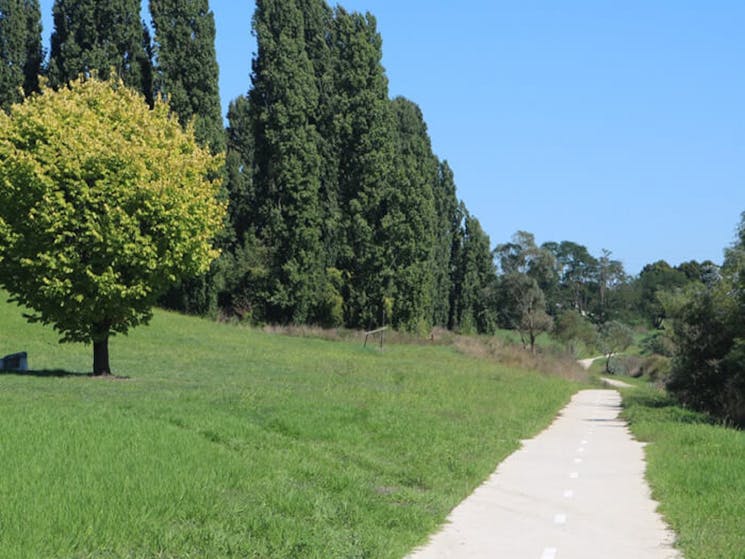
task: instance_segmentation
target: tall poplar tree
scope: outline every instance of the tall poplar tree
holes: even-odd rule
[[[97,73],[100,78],[107,79],[112,69],[129,87],[142,92],[152,105],[152,66],[149,54],[150,35],[140,16],[140,0],[55,0],[53,11],[54,28],[51,38],[51,49],[48,73],[51,85],[58,87],[82,75]]]
[[[392,101],[394,116],[396,149],[394,185],[391,196],[390,211],[384,222],[389,240],[387,244],[394,270],[395,299],[394,310],[395,324],[406,329],[423,331],[430,328],[433,314],[432,299],[434,280],[433,272],[435,239],[435,208],[433,188],[437,179],[438,167],[437,160],[432,152],[430,141],[420,108],[409,100],[399,97]]]
[[[221,114],[218,80],[219,74],[215,48],[215,30],[214,13],[210,10],[208,0],[149,0],[154,31],[154,52],[156,61],[155,84],[156,93],[167,96],[171,108],[178,117],[182,125],[195,118],[195,136],[202,145],[209,145],[214,154],[225,148],[225,138]]]
[[[38,0],[0,0],[0,108],[7,111],[11,104],[18,102],[31,93],[38,90],[43,53],[41,43],[41,18]]]
[[[317,109],[319,96],[313,66],[306,51],[304,17],[297,0],[258,0],[253,22],[259,50],[253,62],[252,89],[249,95],[255,138],[255,188],[257,196],[256,228],[258,237],[271,253],[268,284],[270,291],[266,307],[266,317],[271,321],[303,323],[316,319],[324,284],[325,260],[321,238],[321,210],[319,200],[321,162],[318,133],[313,121]]]
[[[382,43],[373,15],[350,14],[337,7],[331,39],[334,64],[334,95],[331,105],[335,141],[339,197],[342,214],[343,243],[339,255],[339,266],[347,279],[345,292],[347,325],[370,328],[390,322],[393,298],[393,260],[388,250],[391,246],[385,224],[392,188],[395,154],[393,121],[388,96],[388,83],[382,65]]]
[[[452,290],[453,276],[453,264],[452,260],[453,244],[456,240],[461,219],[453,172],[446,160],[438,164],[438,173],[433,192],[434,196],[436,218],[435,227],[435,239],[433,269],[433,325],[447,327],[449,323],[451,306],[450,295]]]
[[[305,50],[313,67],[318,95],[318,101],[315,111],[309,116],[309,120],[317,129],[318,151],[321,161],[319,197],[321,206],[322,220],[321,233],[327,269],[336,267],[343,240],[338,180],[338,143],[333,121],[337,116],[334,110],[334,99],[337,93],[334,81],[333,67],[334,63],[333,40],[334,12],[324,0],[298,0],[298,5],[303,12],[304,28]]]
[[[464,217],[462,247],[458,264],[459,299],[455,306],[457,310],[457,316],[455,320],[455,327],[465,333],[491,333],[496,326],[495,303],[497,275],[492,256],[489,237],[483,230],[477,218],[466,213]]]

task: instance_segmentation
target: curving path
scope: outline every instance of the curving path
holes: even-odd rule
[[[445,526],[423,547],[409,555],[407,559],[486,559],[670,559],[682,557],[671,546],[673,537],[657,513],[644,477],[643,445],[633,440],[624,422],[619,420],[620,396],[615,390],[584,390],[577,394],[549,428],[533,439],[524,442],[523,447],[505,460],[485,483],[452,511]]]

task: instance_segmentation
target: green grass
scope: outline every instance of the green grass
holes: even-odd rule
[[[745,559],[745,432],[727,428],[712,423],[705,416],[677,407],[667,396],[649,387],[638,387],[624,391],[625,414],[636,437],[651,444],[646,447],[648,467],[647,474],[654,496],[660,503],[660,511],[678,535],[677,545],[683,552],[686,559]]]
[[[525,439],[545,427],[578,385],[541,374],[523,372],[459,354],[453,348],[438,346],[389,345],[383,353],[354,343],[288,337],[156,311],[152,325],[111,341],[112,366],[117,374],[130,376],[129,380],[97,380],[81,374],[90,370],[90,347],[58,344],[51,330],[24,322],[17,307],[0,304],[0,354],[27,350],[34,374],[0,374],[0,548],[3,558],[163,558],[402,557],[441,523],[449,511]]]

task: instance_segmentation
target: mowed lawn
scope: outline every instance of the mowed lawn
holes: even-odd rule
[[[645,449],[648,464],[647,475],[655,497],[660,503],[660,510],[678,536],[677,545],[683,552],[686,559],[745,559],[745,432],[711,423],[705,416],[677,407],[668,397],[653,389],[641,387],[624,391],[625,416],[631,423],[632,433],[641,440],[651,442]]]
[[[0,354],[28,350],[33,374],[0,374],[0,547],[2,558],[185,558],[189,557],[304,558],[401,558],[442,522],[449,511],[526,438],[545,428],[578,387],[564,380],[502,367],[492,362],[466,357],[445,346],[388,345],[383,353],[356,343],[289,337],[157,311],[151,325],[111,341],[112,368],[129,380],[100,380],[87,377],[92,357],[90,347],[58,344],[52,329],[25,323],[16,306],[4,304],[0,302]]]

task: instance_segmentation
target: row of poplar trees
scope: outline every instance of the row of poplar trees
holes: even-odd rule
[[[44,66],[38,0],[0,0],[0,102],[4,109],[36,90],[40,73],[56,88],[81,74],[106,78],[112,70],[151,102],[164,95],[183,124],[193,120],[197,139],[215,152],[226,151],[225,190],[229,208],[228,221],[220,240],[223,253],[208,275],[177,287],[163,299],[163,304],[196,313],[220,312],[256,322],[312,324],[369,328],[385,325],[423,332],[434,326],[473,331],[488,331],[484,295],[496,278],[488,237],[457,198],[452,169],[434,155],[420,108],[406,98],[389,99],[387,79],[382,64],[382,43],[374,17],[330,8],[324,0],[258,0],[252,23],[259,49],[254,58],[250,92],[230,102],[227,130],[220,114],[214,19],[207,0],[149,0],[150,27],[140,19],[140,0],[56,0],[49,61]]]

